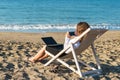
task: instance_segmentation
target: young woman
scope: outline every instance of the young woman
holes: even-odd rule
[[[64,46],[63,48],[66,48],[70,43],[70,42],[74,41],[77,36],[81,35],[84,31],[90,27],[88,23],[84,22],[81,22],[77,24],[76,29],[74,33],[76,34],[71,36],[69,32],[68,31],[65,35],[65,39]],[[56,49],[53,49],[53,47],[51,47],[47,46],[49,47],[45,46],[42,48],[41,49],[41,50],[34,56],[30,58],[29,57],[29,61],[34,62],[40,61],[41,60],[49,56],[48,55],[47,53],[45,53],[46,48],[49,52],[50,48],[52,51]],[[81,40],[77,42],[73,45],[74,48],[78,48],[79,47],[81,42],[83,38],[81,38]],[[62,55],[65,55],[71,52],[71,49],[69,49]],[[56,55],[58,52],[59,51],[55,51],[54,55]]]

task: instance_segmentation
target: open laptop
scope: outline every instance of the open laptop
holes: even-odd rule
[[[41,38],[45,44],[45,45],[53,47],[58,47],[63,46],[63,44],[59,44],[52,38],[54,37],[41,37]]]
[[[46,45],[56,45],[58,43],[52,38],[54,37],[42,37],[41,39],[43,40]]]

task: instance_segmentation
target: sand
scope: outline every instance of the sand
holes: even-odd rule
[[[95,45],[99,59],[100,59],[101,66],[103,71],[102,70],[102,74],[96,77],[91,77],[89,76],[84,78],[80,78],[79,75],[76,74],[70,70],[61,65],[61,66],[56,72],[56,73],[50,71],[57,62],[53,63],[50,65],[46,67],[44,67],[44,65],[45,61],[49,60],[50,57],[44,60],[43,59],[44,63],[39,62],[34,64],[26,60],[27,57],[30,57],[36,54],[37,52],[44,44],[41,39],[41,37],[50,36],[51,36],[59,43],[63,43],[64,41],[64,34],[66,33],[60,32],[42,33],[26,33],[8,32],[0,32],[0,77],[1,75],[0,80],[81,80],[120,80],[120,31],[107,31],[106,33],[97,40],[95,41]],[[79,58],[82,60],[88,63],[92,63],[92,54],[90,54],[91,51],[89,47],[87,50],[80,54]],[[71,62],[72,62],[72,60],[68,61]],[[72,66],[74,66],[73,64]]]

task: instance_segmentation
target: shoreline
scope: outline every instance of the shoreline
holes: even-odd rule
[[[7,40],[21,42],[31,42],[35,43],[42,42],[41,39],[41,37],[47,37],[51,36],[52,37],[57,41],[60,43],[63,43],[64,39],[64,36],[65,32],[47,32],[43,33],[43,32],[38,33],[34,33],[20,32],[0,32],[0,40],[6,41]],[[101,36],[98,40],[100,39],[104,40],[113,39],[120,39],[120,30],[114,30],[116,31],[112,30],[109,30]],[[58,36],[59,34],[59,38]]]

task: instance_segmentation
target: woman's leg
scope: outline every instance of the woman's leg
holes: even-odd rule
[[[48,54],[45,53],[42,57],[39,58],[39,61],[48,57]]]
[[[45,53],[46,46],[44,46],[35,56],[30,58],[29,60],[32,62],[34,62],[38,60],[41,60],[49,56]]]

